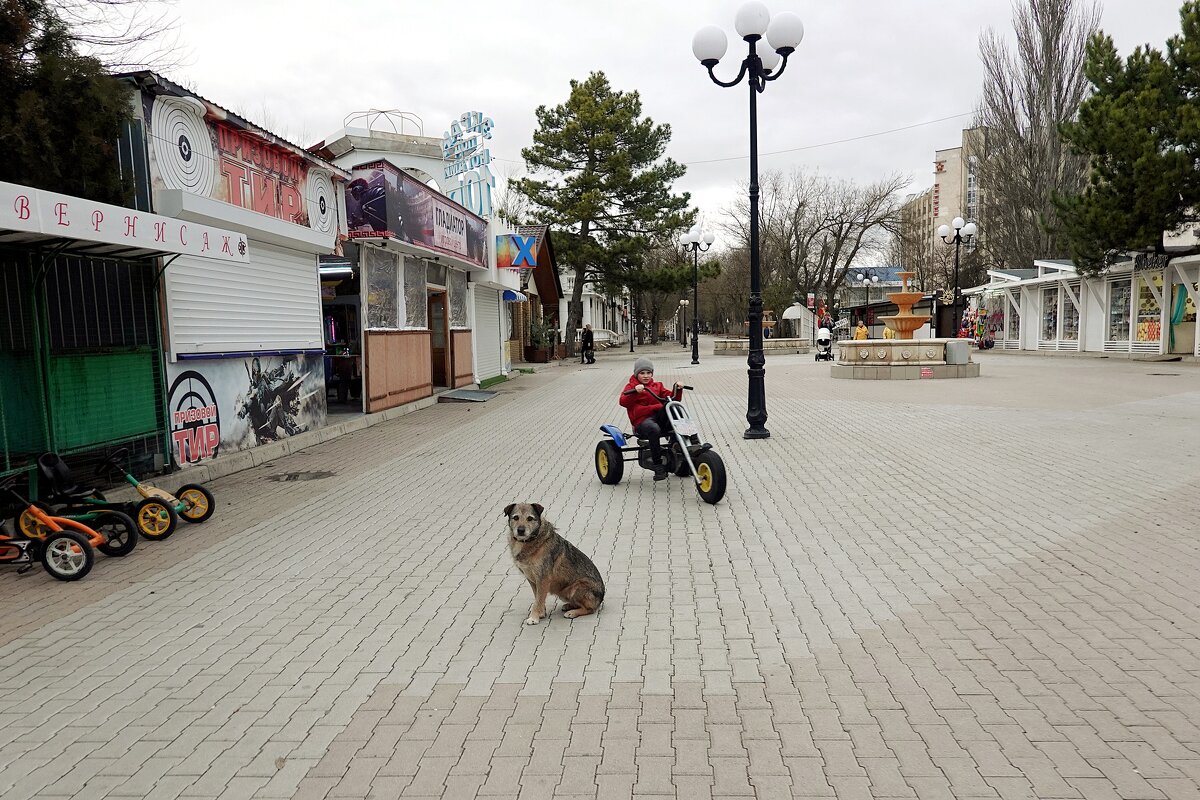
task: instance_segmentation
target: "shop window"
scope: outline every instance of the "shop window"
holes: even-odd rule
[[[404,277],[403,281],[406,316],[405,325],[409,328],[428,328],[427,313],[426,272],[425,261],[412,257],[405,257],[404,262]]]
[[[1007,326],[1007,339],[1013,341],[1019,340],[1020,336],[1020,319],[1019,306],[1010,300],[1008,303]]]
[[[1080,311],[1071,298],[1069,290],[1065,289],[1061,292],[1062,310],[1062,325],[1061,340],[1074,341],[1079,340]],[[1074,291],[1079,292],[1079,285],[1074,285]]]
[[[366,315],[367,327],[371,329],[394,329],[399,327],[398,286],[399,271],[397,255],[374,247],[365,248],[367,280]]]
[[[1058,287],[1052,287],[1042,289],[1042,324],[1040,340],[1051,341],[1058,339],[1058,325],[1059,311],[1058,307],[1059,293]]]
[[[447,287],[447,267],[437,262],[427,262],[427,282],[436,286],[443,287]]]
[[[1139,342],[1157,342],[1161,340],[1161,308],[1150,283],[1152,279],[1141,275],[1138,279],[1138,292],[1136,300],[1136,319],[1135,340]]]
[[[449,282],[448,290],[450,306],[450,328],[461,329],[468,329],[467,304],[467,274],[462,271],[451,269],[448,274]]]
[[[1131,284],[1130,280],[1108,282],[1108,327],[1107,340],[1112,341],[1128,341],[1130,337],[1130,314],[1132,295]]]

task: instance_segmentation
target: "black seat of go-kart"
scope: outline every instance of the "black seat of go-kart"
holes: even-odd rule
[[[40,474],[48,482],[48,491],[45,499],[52,501],[60,499],[66,499],[86,497],[94,492],[94,488],[77,484],[74,480],[69,469],[66,464],[57,453],[43,453],[37,461]]]

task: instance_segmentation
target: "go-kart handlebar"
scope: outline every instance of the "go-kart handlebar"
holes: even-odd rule
[[[657,395],[645,388],[645,392],[656,399],[665,404],[671,400],[671,398],[664,398]],[[632,395],[638,393],[636,389],[631,389],[623,392],[622,395]],[[681,390],[695,390],[692,386],[680,384]]]
[[[123,474],[127,471],[120,462],[128,453],[128,447],[121,447],[109,454],[107,458],[98,465],[96,471],[99,478],[107,478],[111,472],[118,472]]]

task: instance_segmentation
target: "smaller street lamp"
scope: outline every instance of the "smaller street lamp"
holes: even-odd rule
[[[856,274],[857,280],[861,283],[864,288],[865,294],[863,317],[864,324],[867,324],[869,315],[870,288],[872,284],[876,284],[880,281],[878,275],[870,268]]]
[[[955,217],[952,222],[954,233],[951,238],[949,227],[943,224],[937,229],[937,235],[947,244],[953,243],[955,247],[953,310],[954,329],[953,336],[957,337],[961,324],[959,316],[959,301],[960,297],[959,276],[960,253],[961,245],[965,242],[969,245],[977,233],[977,225],[973,222],[967,223],[960,217]]]
[[[692,343],[692,357],[691,364],[699,365],[698,336],[698,253],[708,251],[715,240],[715,234],[696,225],[681,237],[680,242],[686,253],[689,249],[693,256],[693,304],[697,306],[693,314]]]
[[[681,342],[683,346],[687,347],[687,307],[690,302],[686,299],[680,299],[679,304],[681,315]]]

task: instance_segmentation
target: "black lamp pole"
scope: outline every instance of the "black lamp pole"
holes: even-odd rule
[[[686,252],[690,250],[693,256],[693,296],[692,303],[693,307],[692,328],[692,357],[691,364],[699,365],[698,336],[699,331],[698,324],[698,253],[708,251],[712,245],[710,234],[693,229],[680,240]]]
[[[746,77],[749,89],[750,182],[749,187],[750,217],[750,293],[748,313],[750,346],[747,363],[749,376],[747,419],[749,426],[743,437],[749,439],[769,438],[770,434],[765,425],[767,417],[765,397],[765,362],[762,332],[763,305],[761,283],[758,214],[759,185],[758,176],[757,95],[765,90],[767,82],[777,80],[784,71],[789,57],[803,37],[803,25],[798,17],[789,13],[777,15],[773,20],[762,3],[748,2],[737,12],[736,29],[748,46],[748,55],[743,59],[736,79],[727,82],[719,80],[713,71],[726,49],[725,33],[712,26],[700,30],[693,39],[693,52],[707,70],[713,82],[724,88],[736,86]]]
[[[959,309],[960,288],[959,283],[960,250],[963,243],[970,243],[977,233],[977,226],[974,222],[966,223],[961,217],[957,217],[952,221],[953,231],[953,237],[950,233],[950,227],[945,225],[939,226],[937,234],[947,244],[953,242],[955,246],[953,299],[953,320],[954,324],[952,337],[958,337],[961,324]]]

